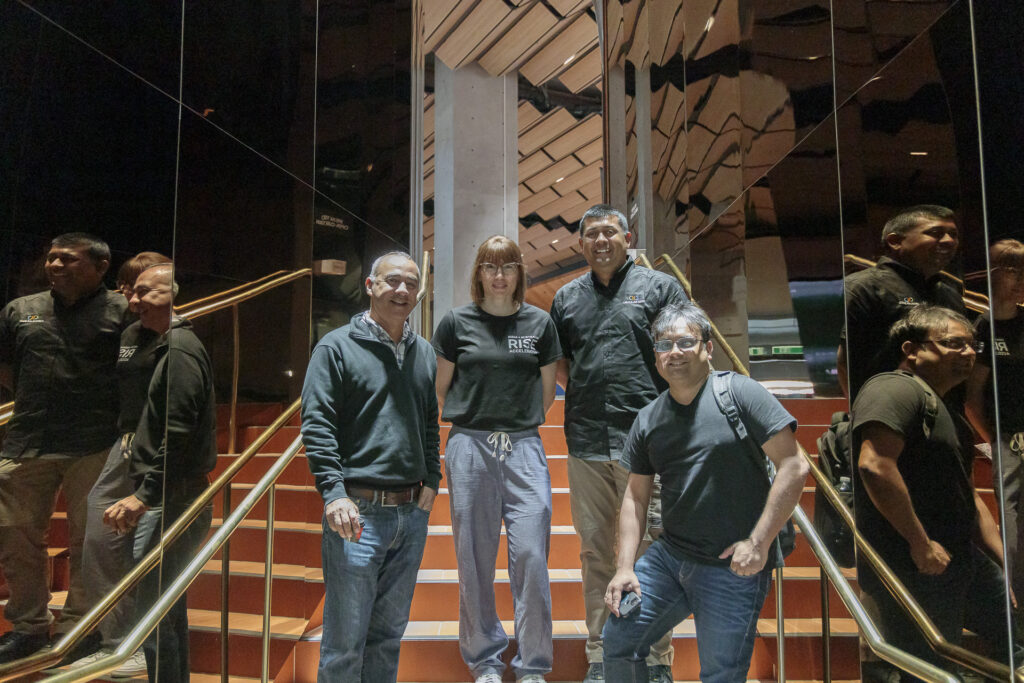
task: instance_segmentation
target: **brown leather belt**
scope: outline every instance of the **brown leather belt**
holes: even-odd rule
[[[385,490],[350,486],[346,486],[346,491],[350,497],[359,498],[371,503],[375,503],[384,506],[395,506],[415,502],[418,498],[422,485],[418,484],[413,486],[397,490]]]

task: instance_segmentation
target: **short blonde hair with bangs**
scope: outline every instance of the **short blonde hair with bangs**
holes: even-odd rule
[[[525,270],[520,249],[514,241],[502,235],[495,235],[485,240],[479,247],[473,266],[470,284],[470,292],[472,300],[479,306],[484,300],[484,294],[480,270],[481,263],[492,263],[499,266],[509,263],[519,263],[519,272],[516,287],[513,294],[513,300],[518,306],[523,303],[525,296]]]

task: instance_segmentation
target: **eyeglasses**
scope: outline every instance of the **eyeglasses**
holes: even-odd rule
[[[1008,266],[1000,266],[996,269],[1003,271],[1009,276],[1017,280],[1024,279],[1024,269],[1018,267]]]
[[[403,283],[409,291],[417,291],[419,287],[419,280],[405,279],[398,275],[390,275],[383,278],[377,278],[377,282],[384,282],[389,288],[397,290]]]
[[[662,339],[654,343],[653,347],[656,352],[661,353],[671,352],[673,348],[677,348],[683,352],[691,351],[699,346],[703,340],[699,338],[691,337],[681,337],[674,340],[668,339]]]
[[[968,348],[972,349],[974,352],[979,353],[984,349],[984,343],[959,337],[949,337],[937,340],[929,339],[923,340],[922,343],[932,343],[936,345],[955,352],[962,352]]]
[[[522,264],[515,262],[510,262],[499,265],[491,263],[485,262],[478,265],[480,269],[484,274],[492,277],[496,275],[499,269],[505,277],[510,277],[517,274],[519,268]]]

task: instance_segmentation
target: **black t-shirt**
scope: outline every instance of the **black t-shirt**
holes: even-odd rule
[[[667,391],[639,412],[628,437],[620,462],[632,472],[644,475],[660,475],[663,526],[663,538],[673,550],[699,563],[723,566],[731,562],[717,557],[730,545],[748,537],[762,514],[770,487],[763,464],[755,459],[750,444],[739,441],[727,418],[717,406],[710,377],[689,405],[678,404]],[[769,392],[754,380],[739,375],[732,377],[732,393],[741,418],[751,438],[762,445],[783,428],[795,429],[796,421]]]
[[[605,287],[590,271],[565,285],[556,293],[551,309],[565,358],[569,360],[569,380],[566,388],[565,431],[570,455],[583,459],[603,461],[618,459],[636,414],[668,387],[656,370],[650,326],[660,310],[667,304],[685,302],[687,297],[678,281],[665,273],[638,266],[628,260]]]
[[[855,506],[858,526],[867,539],[894,570],[902,573],[915,571],[908,544],[872,503],[859,476],[858,465],[864,426],[875,421],[902,435],[905,443],[897,462],[898,469],[907,487],[915,513],[931,539],[943,545],[954,557],[966,557],[976,518],[973,490],[964,467],[956,428],[948,410],[941,400],[937,401],[938,412],[928,438],[923,433],[927,402],[925,391],[908,372],[882,373],[870,379],[864,386],[853,406],[852,415]]]
[[[1024,430],[1024,393],[1021,389],[1024,384],[1024,311],[1019,310],[1014,318],[1006,320],[995,320],[995,340],[990,349],[991,330],[988,316],[984,315],[979,318],[975,327],[975,333],[978,340],[985,343],[985,349],[978,354],[976,362],[987,367],[991,366],[991,353],[995,353],[999,395],[998,399],[1000,426],[1004,432]],[[990,374],[985,394],[986,402],[986,413],[989,417],[990,421],[994,423],[994,413],[992,403],[992,383]]]
[[[142,326],[141,322],[135,322],[122,333],[120,350],[116,370],[120,400],[120,414],[118,420],[118,428],[121,433],[135,432],[138,423],[146,406],[148,393],[154,370],[159,360],[166,352],[166,339],[161,335]]]
[[[845,286],[847,321],[842,335],[847,352],[849,371],[849,389],[851,399],[855,399],[860,389],[867,380],[876,374],[895,370],[900,361],[899,352],[888,344],[889,329],[913,307],[921,303],[929,303],[946,307],[961,313],[965,312],[961,292],[954,283],[940,275],[926,280],[920,273],[889,257],[881,257],[876,266],[853,274],[846,278]]]
[[[513,432],[538,427],[544,420],[542,387],[540,368],[561,359],[561,352],[555,327],[549,315],[539,308],[524,303],[517,312],[509,316],[493,316],[473,304],[451,310],[442,318],[433,336],[432,344],[438,355],[455,364],[454,375],[445,401],[442,418],[456,425],[470,429]]]

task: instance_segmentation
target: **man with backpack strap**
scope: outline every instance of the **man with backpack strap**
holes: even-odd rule
[[[975,341],[970,322],[957,312],[937,306],[918,305],[892,327],[889,341],[903,356],[897,371],[877,374],[865,383],[853,405],[854,489],[858,528],[910,591],[949,642],[959,643],[965,626],[981,636],[1001,661],[1008,659],[1003,574],[994,561],[1002,562],[1002,545],[994,519],[972,486],[970,463],[964,458],[954,419],[941,399],[968,377],[975,362]],[[858,573],[860,585],[878,604],[884,638],[895,646],[939,665],[940,660],[868,565],[861,561]]]
[[[709,362],[712,348],[710,324],[705,313],[693,303],[666,305],[652,324],[657,369],[670,388],[638,413],[623,451],[622,462],[630,471],[620,516],[617,569],[604,598],[613,614],[604,627],[604,672],[608,681],[647,681],[646,657],[652,641],[694,613],[702,681],[723,683],[746,679],[759,615],[770,585],[772,569],[781,563],[785,538],[778,538],[799,499],[809,467],[799,453],[794,434],[796,421],[767,390],[751,379],[732,373],[711,373]],[[647,506],[655,474],[661,478],[663,534],[634,564],[634,557],[645,527]],[[640,597],[640,606],[624,617],[619,610],[625,595],[632,592]],[[777,470],[770,478],[768,460]]]

